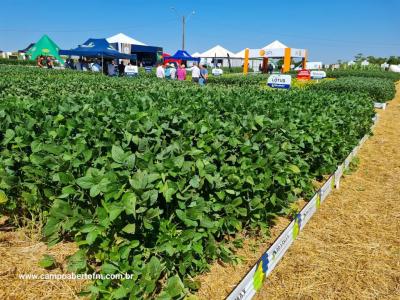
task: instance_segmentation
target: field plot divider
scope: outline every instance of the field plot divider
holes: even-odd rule
[[[331,192],[334,187],[339,188],[340,184],[340,180],[344,172],[349,169],[351,160],[357,155],[359,149],[369,137],[367,133],[359,142],[357,146],[352,150],[343,163],[339,165],[337,169],[326,181],[323,185],[314,195],[311,199],[297,215],[294,219],[276,239],[273,243],[262,255],[257,262],[233,290],[225,300],[247,300],[252,299],[257,292],[262,288],[265,279],[274,269],[297,237],[299,233],[303,229],[305,225],[317,211],[319,207]],[[374,128],[378,120],[378,115],[374,115],[372,129]]]
[[[382,109],[385,110],[387,105],[387,103],[385,102],[379,103],[381,102],[374,102],[374,108]]]

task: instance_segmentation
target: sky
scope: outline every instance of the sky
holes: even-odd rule
[[[37,41],[43,34],[47,34],[63,49],[73,48],[90,38],[108,37],[121,32],[149,45],[162,46],[167,53],[174,53],[182,45],[182,15],[187,16],[186,33],[186,49],[189,53],[202,52],[218,44],[235,53],[245,48],[260,48],[277,39],[291,48],[308,48],[309,61],[321,61],[325,63],[333,63],[340,59],[345,61],[350,60],[358,53],[368,55],[388,57],[392,55],[400,56],[400,0],[307,0],[265,1],[246,0],[242,1],[210,0],[197,1],[191,0],[180,1],[134,0],[70,0],[66,2],[50,0],[1,0],[0,9],[0,50],[11,51],[25,48],[29,43]]]

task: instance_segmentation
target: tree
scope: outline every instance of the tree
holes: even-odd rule
[[[395,65],[400,64],[400,56],[390,56],[388,60],[387,61],[388,64],[393,64]]]
[[[370,56],[364,57],[362,53],[357,53],[359,54],[355,55],[355,61],[358,63],[366,59],[369,63],[376,65],[380,65],[386,62],[389,64],[393,64],[395,65],[400,64],[400,56],[390,56],[389,58],[381,57]]]
[[[355,60],[356,62],[360,62],[364,60],[363,54],[361,53],[357,53],[359,54],[355,55]]]
[[[368,56],[367,58],[368,62],[370,62],[372,64],[379,64],[379,65],[384,63],[386,60],[386,58],[380,57]]]

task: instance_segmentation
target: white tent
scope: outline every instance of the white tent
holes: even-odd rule
[[[265,57],[282,57],[285,55],[285,51],[286,47],[291,49],[291,57],[302,58],[306,57],[306,50],[304,49],[291,48],[277,40],[276,40],[262,48],[265,52]]]
[[[250,61],[249,64],[250,68],[254,70],[254,71],[258,71],[260,67],[261,64],[262,66],[262,57],[260,54],[260,50],[262,49],[249,49],[249,57]],[[236,57],[241,59],[235,62],[238,66],[239,62],[241,67],[242,66],[244,62],[245,50],[247,49],[244,49],[236,53]]]
[[[262,56],[260,54],[260,50],[280,49],[289,48],[278,40],[276,40],[262,48],[258,49],[249,49],[249,58],[262,58]],[[244,49],[236,53],[236,57],[240,58],[244,58],[245,50],[246,49]]]
[[[213,58],[215,57],[220,58],[224,58],[228,57],[228,53],[230,57],[234,57],[235,55],[234,53],[223,47],[219,45],[216,46],[200,54],[199,56],[203,58]]]
[[[279,41],[277,40],[276,40],[271,43],[263,47],[262,49],[266,50],[273,49],[278,49],[287,48],[289,47]]]
[[[263,56],[270,57],[283,57],[285,52],[285,48],[289,47],[277,40],[276,40],[260,49],[249,49],[249,58],[250,60],[249,65],[254,71],[258,71],[262,62],[262,57],[260,54],[260,50],[265,50],[265,55]],[[292,53],[294,57],[295,56],[299,56],[303,54],[302,49],[293,49]],[[236,54],[236,56],[241,58],[241,65],[244,61],[244,57],[245,49],[244,49]]]
[[[200,57],[201,54],[198,52],[196,52],[192,54],[192,57]]]
[[[147,46],[145,43],[141,42],[130,37],[122,33],[120,33],[106,39],[109,43],[127,44],[134,45],[138,45]]]
[[[252,58],[261,58],[260,53],[260,49],[249,49],[249,56],[250,60]],[[236,57],[244,59],[245,51],[247,49],[244,49],[242,50],[237,53],[236,52]]]
[[[229,66],[228,57],[231,58],[231,66],[236,66],[235,61],[237,60],[233,59],[237,56],[234,53],[223,47],[219,45],[216,46],[198,55],[202,60],[201,61],[202,64],[212,65],[213,63],[213,59],[215,58],[217,59],[217,63],[219,63],[223,66]]]
[[[400,73],[400,65],[390,65],[389,70],[397,73]]]
[[[120,33],[106,39],[110,44],[116,43],[117,45],[116,49],[120,52],[123,53],[127,54],[131,54],[131,46],[134,45],[147,46],[147,45],[126,35],[122,33]]]

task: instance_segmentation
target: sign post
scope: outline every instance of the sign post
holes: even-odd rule
[[[318,83],[319,78],[320,79],[326,78],[326,72],[324,71],[311,71],[310,75],[311,77],[311,79],[316,79]]]
[[[289,89],[291,85],[291,76],[289,75],[272,75],[270,76],[269,76],[267,84],[269,87],[283,89]]]
[[[302,80],[306,80],[304,81],[310,80],[310,71],[308,70],[303,69],[302,71],[301,69],[297,75],[297,79]]]

